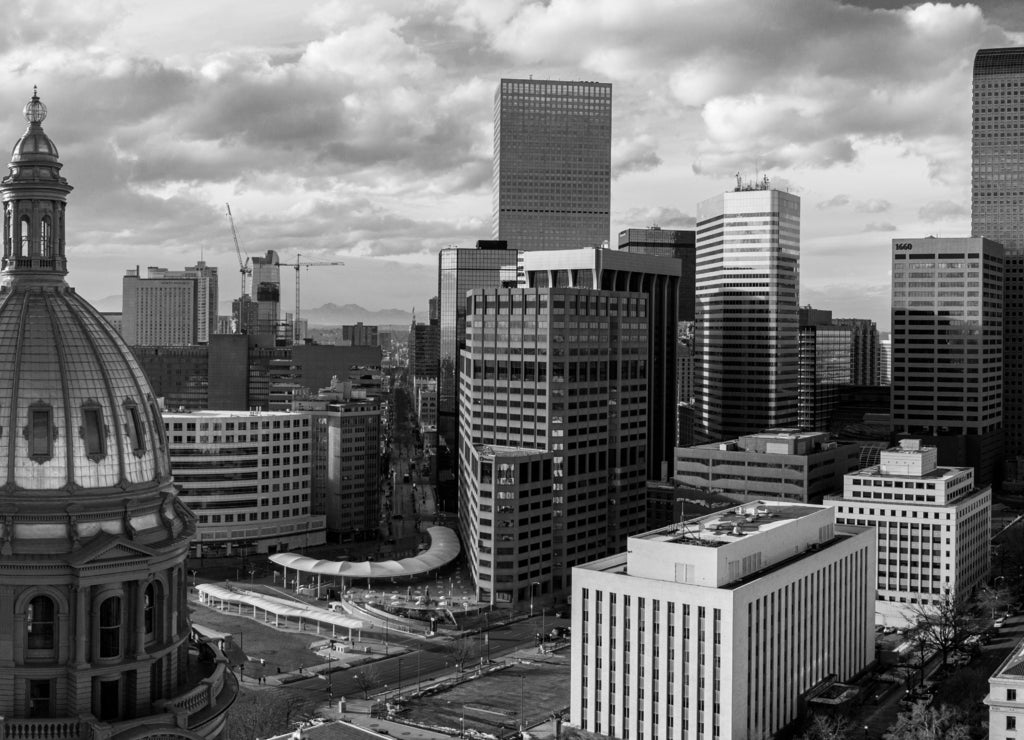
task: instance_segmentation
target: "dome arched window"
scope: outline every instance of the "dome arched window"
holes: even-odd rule
[[[141,414],[138,406],[132,401],[126,401],[124,407],[126,416],[125,427],[129,440],[132,452],[138,456],[144,455],[146,449],[145,430]]]
[[[53,600],[46,596],[41,595],[33,598],[28,605],[26,617],[26,630],[27,634],[26,645],[27,650],[53,650],[55,646],[55,633],[56,609]]]
[[[48,258],[53,256],[52,249],[52,238],[51,217],[48,215],[42,218],[40,223],[39,246],[39,253],[41,257]]]
[[[28,216],[22,216],[20,220],[21,255],[26,257],[30,256],[30,220]]]
[[[28,452],[31,459],[38,463],[44,463],[52,458],[54,442],[57,434],[57,430],[53,422],[53,409],[49,404],[43,401],[39,401],[30,405],[28,411],[28,424],[24,430],[24,435],[28,443]]]
[[[82,406],[82,422],[81,435],[85,445],[86,456],[96,463],[106,455],[106,427],[104,423],[101,406],[94,402],[88,402]]]

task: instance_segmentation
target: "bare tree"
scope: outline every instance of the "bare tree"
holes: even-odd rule
[[[471,657],[472,651],[472,644],[469,640],[463,639],[456,639],[449,643],[446,648],[447,653],[455,665],[458,671],[463,670],[464,663]]]
[[[998,614],[1003,612],[1009,606],[1013,599],[1012,591],[1007,587],[986,586],[980,589],[977,593],[975,599],[978,606],[983,612],[988,614],[990,619],[995,619]]]
[[[804,732],[797,740],[849,740],[852,736],[854,726],[849,718],[837,716],[833,717],[822,715],[815,715]]]
[[[914,636],[926,647],[942,654],[943,664],[947,663],[950,653],[963,644],[971,634],[980,627],[978,620],[971,612],[971,606],[968,599],[948,590],[942,595],[931,599],[931,604],[915,604],[910,606],[910,614],[914,624]]]
[[[896,722],[884,736],[885,740],[968,740],[970,733],[969,727],[961,721],[959,713],[950,707],[943,705],[932,707],[919,703],[913,706],[909,712],[899,713]]]
[[[357,668],[358,672],[352,675],[352,679],[358,688],[362,691],[364,699],[368,699],[369,691],[377,687],[381,684],[380,674],[374,666],[368,664]]]
[[[223,740],[255,740],[288,732],[296,721],[312,716],[316,704],[311,704],[308,698],[291,693],[283,689],[270,689],[257,691],[242,691],[228,712]]]

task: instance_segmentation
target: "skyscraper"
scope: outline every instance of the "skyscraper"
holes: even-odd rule
[[[979,50],[975,58],[973,78],[972,173],[972,235],[996,241],[1005,248],[1005,294],[1003,374],[1006,380],[1003,391],[1004,454],[1008,458],[1024,456],[1024,134],[1024,47]]]
[[[460,359],[459,524],[479,599],[495,602],[521,602],[535,595],[566,592],[572,566],[620,551],[628,536],[646,528],[646,445],[648,301],[642,293],[561,287],[555,288],[500,288],[471,292],[467,310],[467,340]]]
[[[847,327],[851,330],[851,384],[865,386],[876,386],[880,384],[880,340],[878,330],[875,322],[869,319],[845,318],[832,318],[832,326]]]
[[[631,228],[618,232],[618,247],[620,251],[658,256],[672,256],[680,262],[681,272],[678,291],[678,321],[693,322],[695,317],[695,285],[696,255],[695,232],[691,230],[664,229],[655,226],[644,229]]]
[[[520,253],[520,287],[568,287],[643,293],[648,298],[647,377],[647,444],[646,459],[648,480],[665,480],[671,472],[675,443],[677,392],[676,377],[677,325],[680,261],[671,253],[656,256],[647,254],[632,254],[620,250],[586,248],[582,249]],[[571,333],[567,341],[575,341]]]
[[[839,387],[851,384],[852,361],[851,357],[852,331],[848,326],[834,326],[830,311],[802,307],[800,311],[798,404],[798,426],[805,431],[826,431],[831,428],[832,412],[837,404]]]
[[[248,333],[276,334],[280,324],[280,262],[278,254],[269,249],[263,257],[257,256],[252,258],[251,263],[252,270],[251,279],[251,296],[257,303],[257,324],[248,326]]]
[[[507,244],[500,241],[478,241],[476,249],[446,248],[439,253],[439,351],[438,398],[438,431],[451,448],[455,449],[457,433],[458,399],[458,352],[465,342],[466,293],[471,289],[501,287],[503,270],[514,273],[518,252],[507,249]]]
[[[502,79],[494,96],[494,150],[492,184],[494,238],[508,241],[509,248],[520,250],[568,249],[599,246],[610,238],[610,184],[612,88],[609,83],[522,79]]]
[[[698,363],[695,389],[698,399],[698,430],[710,440],[723,439],[775,427],[796,425],[797,417],[798,317],[800,198],[768,187],[767,180],[754,185],[739,185],[737,189],[706,200],[698,205],[697,242],[697,330]]]
[[[941,465],[973,467],[979,485],[986,486],[999,479],[996,474],[1002,457],[1003,319],[1004,251],[999,244],[984,238],[900,238],[892,241],[892,412],[894,431],[915,436],[938,448],[938,459]]]

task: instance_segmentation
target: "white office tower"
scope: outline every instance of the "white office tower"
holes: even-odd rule
[[[820,506],[758,501],[629,538],[627,552],[573,569],[571,723],[587,731],[627,739],[727,738],[734,740],[770,738],[797,718],[800,696],[830,675],[843,682],[859,674],[874,658],[873,602],[875,593],[869,566],[876,557],[874,532],[864,527],[834,526],[834,510]]]
[[[795,426],[798,419],[798,379],[800,198],[789,193],[770,189],[767,182],[742,186],[698,204],[696,244],[696,341],[698,352],[695,388],[698,409],[697,430],[709,441],[732,438],[770,428]]]
[[[899,446],[881,452],[880,464],[845,475],[843,496],[826,497],[825,503],[836,508],[836,523],[876,528],[878,544],[876,623],[904,627],[916,621],[916,613],[941,601],[945,594],[969,594],[988,577],[989,569],[989,543],[991,516],[991,487],[975,487],[973,468],[937,466],[937,448],[921,445],[920,441],[907,439],[900,442]]]

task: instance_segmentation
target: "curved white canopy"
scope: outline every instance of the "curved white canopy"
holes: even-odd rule
[[[269,560],[277,565],[307,573],[348,578],[371,579],[421,575],[429,573],[455,560],[460,551],[460,543],[454,530],[446,527],[434,526],[427,529],[431,541],[429,549],[410,558],[377,562],[359,562],[320,560],[293,553],[279,553],[269,556]]]
[[[225,602],[238,603],[286,618],[300,618],[348,629],[363,629],[364,623],[340,613],[332,612],[296,603],[292,604],[278,599],[267,597],[248,591],[238,591],[213,584],[200,584],[196,589],[208,599]]]

